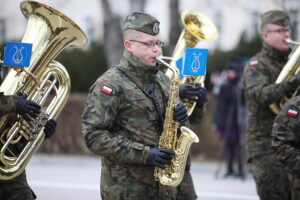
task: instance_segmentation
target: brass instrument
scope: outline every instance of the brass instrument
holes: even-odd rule
[[[185,10],[181,15],[181,19],[186,28],[182,32],[179,38],[172,56],[172,61],[170,62],[171,66],[176,67],[176,60],[181,57],[185,48],[192,48],[197,45],[200,40],[208,41],[209,42],[213,41],[217,39],[219,34],[217,29],[213,22],[206,16],[199,12],[190,10]],[[194,83],[200,83],[204,87],[205,76],[185,76],[180,82],[180,84],[184,84],[185,82]],[[183,100],[188,110],[188,115],[191,115],[197,103],[186,99]],[[171,78],[173,74],[171,70],[167,70],[166,75]]]
[[[293,53],[291,57],[283,68],[277,79],[275,83],[278,84],[282,82],[288,78],[294,75],[298,74],[298,73],[300,69],[300,59],[299,61],[300,53],[300,42],[293,41],[289,39],[286,40],[287,43],[297,45],[297,47]],[[288,97],[285,97],[276,103],[274,103],[269,106],[273,113],[278,114],[279,114],[280,111],[283,105],[288,99]],[[299,87],[294,89],[296,90],[295,91],[293,97],[297,92],[298,94]]]
[[[32,1],[23,1],[20,5],[20,9],[29,22],[24,36],[21,42],[28,43],[32,43],[32,53],[30,65],[19,74],[11,68],[1,86],[0,91],[7,95],[15,95],[28,94],[27,99],[34,101],[42,107],[41,114],[35,119],[30,122],[25,121],[21,116],[15,114],[7,115],[1,118],[0,125],[0,180],[9,180],[19,175],[28,163],[43,141],[45,136],[43,128],[48,119],[56,119],[61,111],[66,102],[70,92],[70,79],[67,70],[59,63],[53,60],[66,46],[81,47],[87,43],[87,38],[83,31],[69,18],[55,9],[44,4]]]
[[[200,138],[196,135],[193,131],[186,127],[182,126],[180,129],[181,133],[179,137],[177,136],[177,132],[180,125],[181,124],[173,119],[175,106],[180,102],[179,97],[179,72],[177,68],[175,68],[160,58],[157,58],[157,61],[167,66],[169,69],[173,71],[174,75],[172,79],[172,84],[169,90],[169,98],[165,115],[165,119],[164,123],[163,132],[160,138],[159,143],[159,147],[175,151],[175,157],[171,160],[171,165],[167,165],[165,169],[155,168],[154,175],[156,180],[159,180],[162,185],[165,185],[175,187],[180,184],[183,178],[185,171],[186,162],[189,152],[190,147],[193,142],[198,143]]]

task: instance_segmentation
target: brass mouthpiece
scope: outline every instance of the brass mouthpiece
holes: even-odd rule
[[[294,41],[289,38],[285,40],[287,43],[300,46],[300,42]]]
[[[161,55],[159,56],[157,56],[156,59],[159,63],[163,64],[170,68],[173,68],[170,64],[165,61],[164,62],[165,57]]]

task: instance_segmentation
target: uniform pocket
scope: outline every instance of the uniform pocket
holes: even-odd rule
[[[128,97],[128,99],[134,101],[147,99],[147,97],[145,95],[141,94],[134,94],[136,95],[132,95]]]

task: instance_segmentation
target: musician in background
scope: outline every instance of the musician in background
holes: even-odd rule
[[[270,110],[269,105],[278,101],[284,97],[293,93],[295,89],[300,83],[300,79],[299,75],[291,77],[279,84],[274,84],[283,67],[287,63],[290,50],[289,45],[285,40],[291,37],[291,33],[288,15],[282,11],[276,10],[272,10],[261,15],[261,34],[263,46],[260,52],[250,59],[245,68],[243,76],[243,83],[245,87],[245,93],[247,102],[247,117],[246,140],[248,158],[248,162],[255,181],[258,195],[263,200],[277,200],[290,199],[290,188],[289,190],[287,175],[283,169],[282,163],[278,162],[272,153],[271,142],[271,136],[272,126],[276,115]]]
[[[27,100],[26,96],[21,96],[11,95],[7,96],[0,92],[0,117],[5,116],[3,115],[15,113],[21,115],[26,121],[30,121],[36,118],[40,112],[41,107],[33,101]],[[10,180],[0,180],[0,200],[31,200],[36,199],[36,196],[30,187],[27,182],[26,176],[26,172],[24,170],[20,175]],[[47,122],[44,128],[45,138],[50,138],[54,134],[56,126],[56,121],[50,118]],[[18,152],[18,149],[10,149],[17,152]],[[3,145],[0,141],[0,149]],[[22,146],[22,144],[19,145]]]
[[[287,172],[290,183],[289,182],[290,189],[292,193],[292,200],[296,200],[300,199],[300,192],[299,194],[300,184],[299,182],[300,178],[300,122],[300,96],[295,96],[285,103],[284,106],[277,117],[275,119],[272,132],[272,147],[274,151],[276,159],[280,162],[284,164],[284,168]]]
[[[159,21],[154,17],[144,13],[133,12],[126,17],[122,25],[124,44],[124,52],[120,64],[109,70],[99,78],[91,87],[84,111],[82,131],[87,147],[94,153],[101,155],[102,164],[101,179],[101,199],[145,199],[149,200],[184,199],[188,200],[197,198],[190,175],[182,180],[189,183],[189,192],[178,194],[178,188],[165,186],[154,180],[154,167],[163,168],[170,164],[171,160],[175,155],[174,151],[158,148],[159,138],[162,132],[169,94],[170,80],[165,74],[160,71],[156,58],[162,54],[162,45],[159,34]],[[174,119],[182,125],[187,123],[188,119],[187,111],[183,103],[178,103],[174,110]]]

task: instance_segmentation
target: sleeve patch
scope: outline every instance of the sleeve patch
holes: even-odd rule
[[[298,114],[299,113],[295,110],[289,109],[287,115],[288,113],[288,116],[296,117]]]
[[[251,61],[250,61],[249,65],[252,66],[257,66],[258,64],[258,60],[253,60]]]
[[[111,88],[107,86],[103,86],[101,90],[103,92],[109,95],[112,93],[112,88]]]

